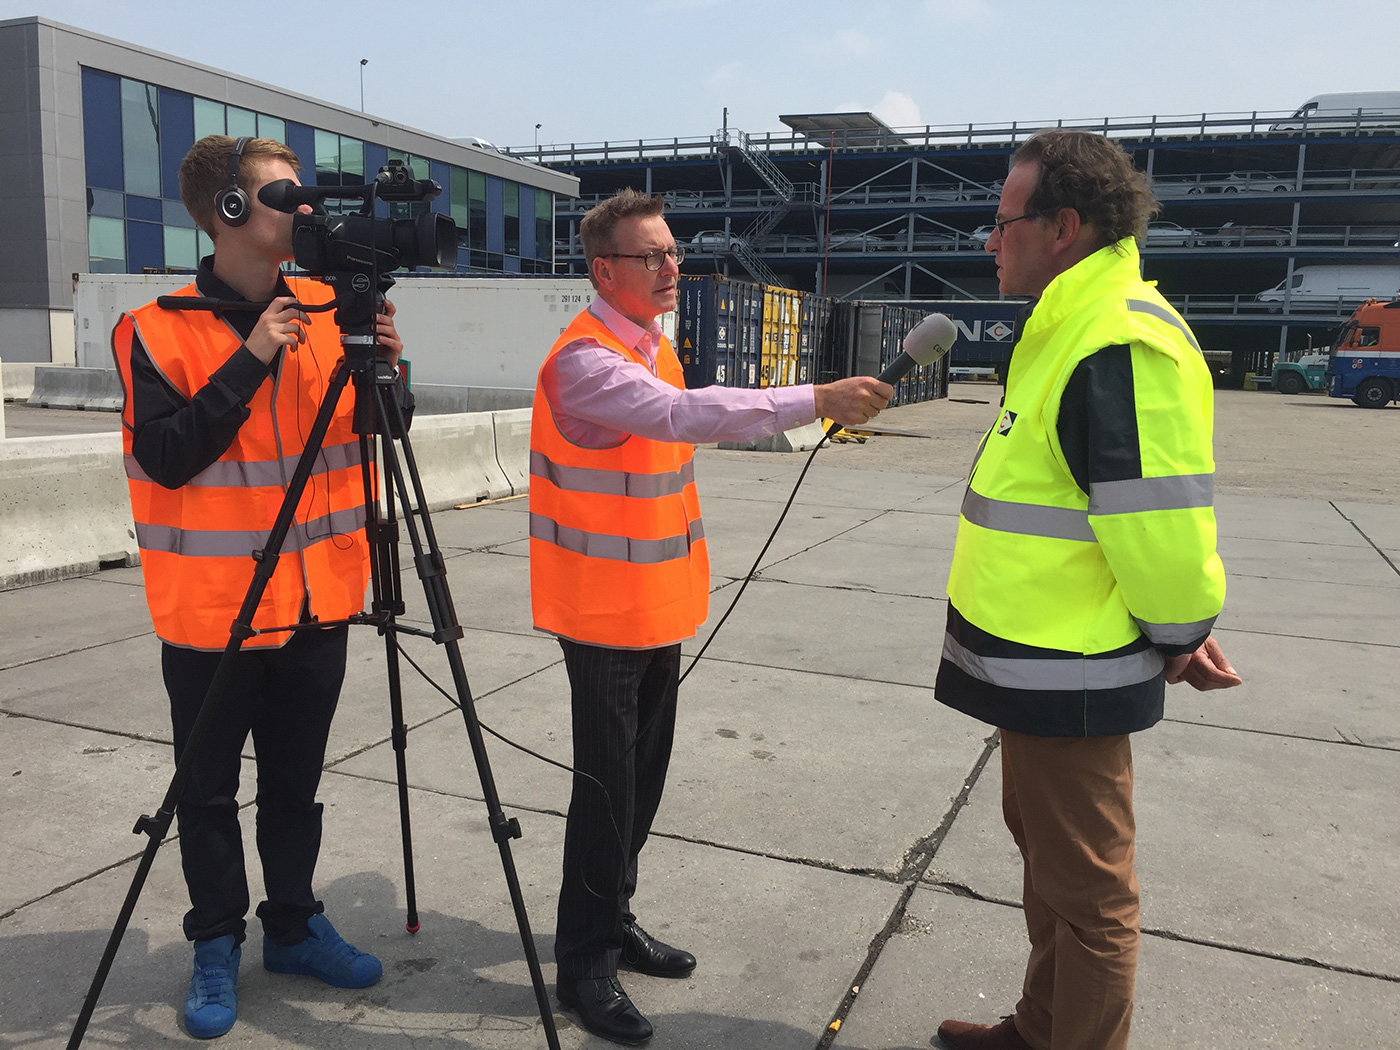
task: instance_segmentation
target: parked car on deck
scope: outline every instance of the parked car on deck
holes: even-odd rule
[[[1195,245],[1199,236],[1198,231],[1183,227],[1176,223],[1167,221],[1155,221],[1148,224],[1145,241],[1145,247],[1166,247],[1173,246],[1190,247]]]
[[[731,235],[724,231],[702,231],[694,235],[691,239],[689,247],[692,252],[712,254],[723,253],[728,251]]]

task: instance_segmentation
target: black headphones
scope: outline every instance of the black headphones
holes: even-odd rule
[[[247,223],[251,208],[251,201],[246,191],[238,185],[239,170],[243,151],[250,139],[246,136],[237,138],[234,144],[230,163],[229,184],[217,194],[215,201],[215,211],[227,226],[237,227]]]

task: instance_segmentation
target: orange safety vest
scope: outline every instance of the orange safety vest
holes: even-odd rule
[[[596,449],[575,444],[561,434],[541,383],[537,380],[530,443],[530,565],[534,627],[577,642],[614,648],[639,649],[662,647],[692,637],[708,614],[709,564],[692,464],[693,445],[629,435],[616,445]],[[573,320],[552,348],[541,371],[560,350],[580,340],[593,341],[647,367],[644,356],[628,346],[586,309]],[[663,337],[656,364],[659,378],[678,388],[685,387],[681,366],[669,342]]]
[[[222,650],[253,578],[253,552],[264,547],[319,407],[341,356],[338,330],[329,313],[311,313],[307,342],[283,354],[279,369],[246,404],[251,413],[222,457],[181,487],[168,490],[148,477],[133,457],[132,334],[138,335],[153,364],[176,391],[191,399],[243,343],[226,320],[209,312],[165,310],[152,303],[122,315],[113,334],[114,355],[126,394],[123,411],[123,450],[148,603],[157,636],[171,645],[203,650]],[[340,620],[363,608],[369,570],[360,448],[351,426],[354,398],[344,390],[252,624],[256,630],[296,624],[305,604],[315,620]],[[328,302],[332,295],[318,282],[288,279],[300,303]],[[291,638],[290,632],[252,635],[244,646],[281,646]],[[174,294],[198,297],[195,284]]]

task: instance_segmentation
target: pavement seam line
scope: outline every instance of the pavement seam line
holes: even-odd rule
[[[0,666],[0,672],[12,670],[29,666],[49,660],[55,659],[90,651],[151,635],[154,631],[148,630],[134,635],[118,638],[108,639],[91,645],[63,651],[50,653],[17,662],[17,663]]]
[[[1177,718],[1165,717],[1160,721],[1190,727],[1211,728],[1226,731],[1328,744],[1339,744],[1371,750],[1389,752],[1400,752],[1400,746],[1367,743],[1358,739],[1348,739],[1339,727],[1333,727],[1342,739],[1336,739],[1246,727],[1186,720]]]
[[[1327,502],[1341,518],[1353,527],[1356,532],[1376,551],[1397,576],[1400,576],[1400,569],[1385,551],[1371,539],[1358,523],[1344,513],[1332,499]]]
[[[1400,974],[1392,974],[1321,961],[1310,956],[1292,955],[1184,934],[1163,928],[1143,927],[1139,930],[1142,935],[1290,964],[1400,984]],[[924,884],[929,888],[967,899],[1023,911],[1023,905],[1016,901],[980,893],[964,884],[948,881]]]
[[[985,741],[983,750],[975,762],[959,793],[933,833],[915,844],[907,855],[905,865],[900,874],[908,880],[882,929],[871,941],[866,958],[847,987],[840,1002],[813,1050],[829,1050],[856,1001],[860,989],[868,978],[888,942],[905,919],[908,903],[957,817],[966,804],[993,753],[999,747],[999,733],[995,730]]]

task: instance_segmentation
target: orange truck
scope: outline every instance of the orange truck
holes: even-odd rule
[[[1400,298],[1384,301],[1372,299],[1362,304],[1340,328],[1332,345],[1328,370],[1328,394],[1333,397],[1350,397],[1359,407],[1382,408],[1400,396]]]

